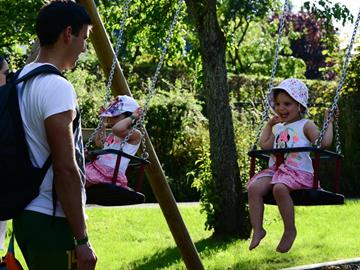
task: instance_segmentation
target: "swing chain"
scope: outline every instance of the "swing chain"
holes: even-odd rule
[[[107,130],[103,131],[102,129],[103,123],[104,125],[103,119],[101,119],[99,124],[98,125],[94,130],[89,137],[89,138],[86,144],[85,145],[85,149],[89,149],[89,147],[94,140],[96,135],[99,134],[102,141],[104,140],[106,133],[105,135],[106,131]]]
[[[159,73],[163,63],[169,44],[170,41],[172,37],[177,20],[179,14],[181,10],[182,5],[184,1],[185,0],[179,0],[178,5],[178,7],[174,16],[169,32],[165,42],[165,46],[163,47],[159,62],[158,63],[154,76],[152,77],[151,84],[148,91],[148,95],[147,95],[145,104],[143,109],[143,113],[140,119],[142,125],[144,122],[144,115],[146,114],[148,107],[149,102],[151,97],[156,93],[156,88],[155,88]]]
[[[264,105],[263,103],[264,109],[262,115],[261,122],[258,129],[254,144],[253,143],[252,149],[255,150],[260,138],[262,130],[262,128],[265,122],[269,116],[269,112],[270,106],[268,98],[267,98],[269,94],[270,94],[273,87],[274,80],[277,69],[278,63],[278,57],[279,51],[284,29],[286,16],[289,10],[289,1],[285,0],[283,7],[283,12],[280,18],[280,23],[278,31],[278,36],[276,44],[275,54],[272,68],[271,73],[271,77],[269,82],[265,100]]]
[[[340,137],[339,126],[337,117],[336,117],[334,122],[335,130],[335,138],[336,152],[337,154],[341,154],[341,144]]]
[[[144,127],[145,126],[141,125],[142,140],[141,145],[142,143],[142,153],[141,157],[146,160],[147,158],[148,160],[149,154],[147,151],[146,145],[145,132],[146,132]]]
[[[163,64],[164,60],[170,41],[173,35],[174,29],[184,0],[179,0],[178,7],[176,11],[166,39],[165,44],[162,50],[158,64],[154,75],[152,78],[151,82],[143,109],[139,119],[138,118],[134,125],[131,129],[125,138],[121,141],[120,146],[120,150],[122,150],[125,144],[129,139],[132,134],[134,133],[135,129],[140,129],[142,134],[142,153],[143,151],[142,158],[147,159],[149,155],[146,150],[145,135],[144,123],[145,121],[144,119],[147,112],[149,102],[151,98],[156,92],[156,87],[155,89],[156,84],[161,68]]]
[[[106,86],[106,94],[104,102],[104,108],[110,100],[110,94],[111,94],[110,90],[113,78],[115,72],[115,68],[118,60],[117,59],[123,40],[122,41],[122,36],[124,31],[126,18],[127,18],[127,11],[129,7],[129,2],[130,4],[131,0],[126,0],[125,7],[123,11],[122,22],[121,20],[120,28],[116,43],[114,55],[111,68]]]
[[[360,8],[359,10],[356,21],[354,27],[354,28],[350,42],[348,46],[347,51],[344,62],[340,79],[332,105],[328,115],[325,122],[324,123],[321,131],[319,136],[315,142],[315,147],[320,148],[321,147],[321,143],[331,120],[333,118],[337,108],[341,90],[345,78],[348,65],[350,61],[351,55],[352,50],[356,35],[360,20]]]
[[[109,73],[109,77],[107,82],[106,84],[105,97],[103,103],[103,104],[104,109],[109,102],[110,100],[110,94],[111,94],[110,90],[113,78],[115,72],[115,68],[117,63],[117,57],[119,53],[121,47],[122,41],[122,36],[124,31],[126,18],[127,18],[127,11],[129,7],[131,0],[126,0],[125,6],[123,12],[122,21],[121,19],[119,34],[118,32],[115,48],[114,55],[111,68]],[[103,118],[100,118],[100,120],[98,126],[97,126],[89,137],[89,138],[85,145],[85,149],[88,149],[91,144],[94,140],[95,137],[98,132],[102,132],[101,130],[104,123],[103,122]],[[105,138],[105,134],[100,134],[101,139]]]

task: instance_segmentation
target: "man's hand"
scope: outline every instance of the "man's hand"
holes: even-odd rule
[[[75,247],[75,249],[77,260],[77,269],[80,270],[91,270],[95,269],[97,258],[95,252],[92,248],[89,242],[88,244],[80,245]]]

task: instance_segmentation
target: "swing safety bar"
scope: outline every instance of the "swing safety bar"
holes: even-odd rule
[[[144,159],[140,157],[130,155],[126,153],[121,150],[111,149],[100,149],[102,150],[97,150],[89,151],[89,155],[94,158],[95,157],[99,155],[109,154],[113,154],[117,155],[112,181],[112,184],[116,185],[116,181],[120,166],[121,158],[122,157],[124,157],[130,159],[129,167],[127,169],[127,173],[129,173],[132,167],[140,167],[139,169],[139,173],[137,177],[135,190],[138,192],[141,192],[142,188],[143,179],[145,170],[145,165],[149,164],[151,162],[148,160]]]
[[[95,156],[107,154],[114,154],[116,155],[125,157],[131,160],[132,161],[136,161],[145,165],[150,163],[150,161],[142,158],[140,157],[133,156],[124,152],[120,150],[112,149],[100,149],[102,150],[97,150],[89,151],[89,155],[91,156]]]
[[[344,195],[338,194],[340,187],[340,175],[341,161],[344,155],[327,150],[322,149],[315,147],[295,147],[293,148],[283,148],[264,150],[252,150],[247,153],[251,157],[250,170],[250,179],[255,174],[256,158],[266,160],[270,158],[270,155],[274,155],[276,159],[276,167],[279,167],[285,160],[284,156],[286,153],[299,152],[311,152],[313,157],[312,158],[314,171],[313,182],[313,188],[309,190],[296,190],[291,192],[297,195],[291,197],[302,197],[294,202],[295,205],[307,205],[330,204],[344,204]],[[335,160],[334,191],[337,193],[332,193],[319,188],[319,180],[320,160],[324,159],[331,159]],[[268,196],[270,198],[265,198],[271,204],[275,204],[274,200]],[[322,199],[324,203],[321,202]]]
[[[115,206],[122,205],[139,204],[145,202],[145,196],[141,192],[145,166],[150,163],[148,160],[135,156],[130,155],[120,150],[112,149],[104,149],[100,150],[89,151],[89,157],[94,158],[99,155],[109,154],[113,154],[117,155],[117,157],[111,184],[98,184],[91,187],[87,189],[87,204],[96,204],[106,206]],[[140,166],[139,171],[136,178],[136,186],[135,190],[128,188],[124,188],[116,185],[116,182],[121,160],[122,157],[130,159],[129,166],[126,171],[127,176],[132,166]]]

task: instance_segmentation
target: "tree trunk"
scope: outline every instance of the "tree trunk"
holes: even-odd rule
[[[204,80],[204,85],[207,103],[210,131],[210,146],[212,165],[212,173],[216,186],[218,198],[214,205],[215,214],[214,235],[219,236],[227,235],[238,236],[245,239],[249,237],[250,234],[247,209],[242,194],[239,168],[237,162],[237,154],[234,139],[234,134],[232,116],[231,110],[229,104],[227,74],[225,58],[226,42],[224,35],[219,26],[216,14],[216,0],[185,0],[188,8],[188,12],[194,23],[197,31],[200,42]]]

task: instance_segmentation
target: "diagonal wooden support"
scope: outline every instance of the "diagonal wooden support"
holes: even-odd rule
[[[165,218],[184,261],[187,269],[204,269],[196,248],[192,241],[182,218],[171,190],[166,180],[165,175],[146,131],[145,132],[146,144],[149,155],[150,164],[146,166],[146,174],[149,180],[152,189],[158,201]],[[109,74],[114,56],[114,52],[110,41],[93,0],[77,0],[77,2],[83,5],[90,15],[93,25],[92,33],[90,37],[94,46],[98,58],[106,77]],[[112,84],[112,90],[115,95],[131,95],[128,85],[120,67],[119,63],[117,63]]]

